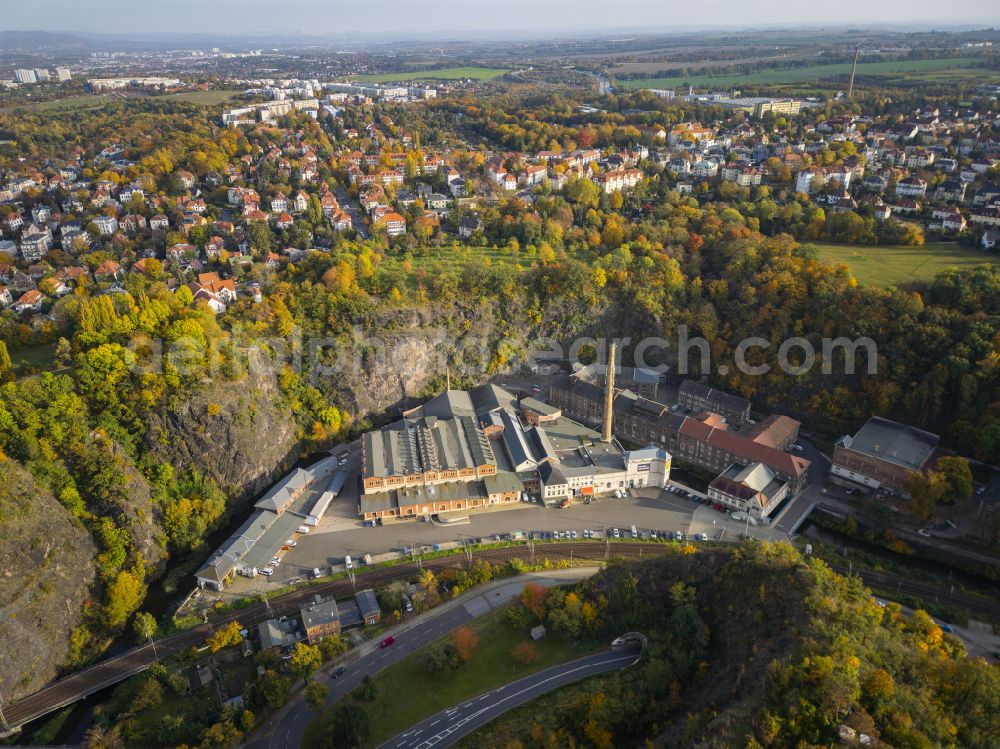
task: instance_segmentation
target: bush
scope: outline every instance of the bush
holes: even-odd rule
[[[511,657],[514,662],[520,665],[525,666],[538,662],[541,657],[537,647],[532,643],[528,641],[524,641],[513,647],[510,652]]]
[[[352,693],[352,697],[357,700],[367,702],[372,702],[376,700],[378,696],[378,688],[371,676],[366,674],[363,678],[361,683]]]

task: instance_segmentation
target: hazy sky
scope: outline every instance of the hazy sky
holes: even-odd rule
[[[557,35],[560,31],[611,30],[618,28],[657,30],[715,26],[781,26],[822,23],[851,24],[898,22],[906,24],[1000,24],[999,0],[838,0],[834,3],[815,0],[561,0],[143,0],[45,0],[39,3],[21,2],[5,3],[2,28],[24,30],[130,32],[202,32],[224,34],[310,33],[327,34],[360,30],[419,33],[518,29]]]

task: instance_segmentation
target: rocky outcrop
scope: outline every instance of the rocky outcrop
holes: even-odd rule
[[[450,367],[454,388],[460,383],[475,384],[486,380],[497,341],[504,339],[515,349],[523,347],[530,330],[505,331],[494,307],[483,305],[409,308],[381,311],[363,327],[355,330],[349,341],[338,341],[336,358],[318,372],[317,382],[323,392],[335,399],[356,420],[397,416],[400,410],[429,395],[428,388],[436,380],[439,387],[444,377],[446,365]]]
[[[210,477],[231,496],[240,498],[253,496],[261,492],[298,457],[297,427],[293,414],[279,402],[278,384],[274,374],[250,372],[235,380],[216,380],[169,410],[150,416],[146,437],[147,452],[153,460],[170,463],[176,470],[194,469]]]
[[[0,458],[0,623],[0,680],[0,692],[6,701],[34,692],[54,677],[69,653],[71,630],[82,620],[84,604],[96,574],[94,562],[97,551],[87,531],[77,524],[70,513],[20,465],[11,460]]]

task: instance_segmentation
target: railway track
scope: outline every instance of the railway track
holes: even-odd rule
[[[209,622],[156,641],[156,655],[149,644],[142,645],[59,679],[41,690],[3,708],[3,716],[10,727],[22,726],[49,713],[117,683],[150,667],[157,658],[165,658],[201,643],[215,628],[236,620],[245,625],[252,625],[272,616],[292,613],[315,595],[342,597],[353,594],[356,586],[346,579],[308,587],[269,601],[269,606],[262,602],[210,618]],[[493,563],[504,563],[516,559],[527,561],[534,559],[602,561],[611,558],[647,558],[666,554],[671,547],[662,543],[571,541],[472,550],[472,558]],[[898,591],[957,606],[1000,620],[1000,604],[962,594],[951,594],[938,587],[888,575],[855,569],[854,573],[870,586]],[[379,587],[396,580],[414,578],[423,568],[436,572],[465,566],[468,560],[464,554],[405,563],[357,575],[357,583],[364,587]],[[833,567],[839,574],[848,574],[848,569]]]

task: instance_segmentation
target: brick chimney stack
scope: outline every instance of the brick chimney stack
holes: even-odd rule
[[[606,388],[602,434],[601,438],[603,442],[610,442],[612,438],[613,404],[614,394],[614,382],[616,363],[616,343],[613,341],[610,345],[608,362],[607,367]]]

